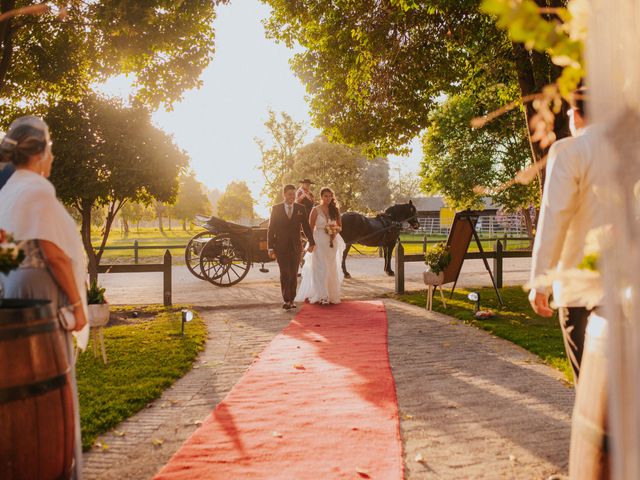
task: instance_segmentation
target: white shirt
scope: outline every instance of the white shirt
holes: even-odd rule
[[[286,202],[284,204],[285,206],[285,210],[286,214],[290,219],[292,216],[293,208],[293,204],[290,204]]]
[[[583,261],[586,234],[592,229],[603,225],[603,204],[597,193],[603,190],[598,188],[608,161],[606,141],[602,135],[592,127],[586,127],[575,137],[562,139],[553,144],[549,151],[546,177],[537,230],[533,248],[530,280],[533,284],[535,278],[551,270],[561,271],[577,267]],[[557,305],[566,307],[583,306],[577,302],[563,298],[564,283],[557,279],[553,285],[554,300]],[[537,292],[550,293],[542,289]]]

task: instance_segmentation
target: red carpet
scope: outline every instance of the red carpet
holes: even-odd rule
[[[155,479],[282,479],[293,480],[358,479],[365,478],[392,480],[404,478],[396,393],[387,353],[387,319],[382,302],[347,302],[336,306],[305,305],[292,322],[271,342],[252,366],[196,432],[188,439]]]

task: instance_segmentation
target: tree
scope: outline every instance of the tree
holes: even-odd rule
[[[218,189],[215,188],[208,191],[207,195],[210,205],[211,215],[217,215],[218,202],[222,194]]]
[[[391,198],[391,203],[405,203],[414,198],[420,196],[422,192],[421,187],[422,179],[417,172],[409,171],[404,173],[399,167],[398,172],[398,179],[390,180]]]
[[[163,202],[155,198],[152,203],[152,207],[155,213],[155,216],[158,222],[158,228],[161,234],[165,236],[164,229],[163,218],[166,213],[168,213],[168,206]]]
[[[175,217],[183,222],[183,230],[187,231],[187,222],[192,221],[197,214],[209,215],[211,211],[211,206],[207,197],[204,185],[197,180],[194,173],[190,172],[180,178],[179,189],[176,202],[173,207],[173,213]]]
[[[431,116],[431,126],[423,139],[424,158],[422,163],[423,189],[430,193],[441,193],[447,200],[448,205],[457,209],[482,208],[482,197],[490,193],[496,202],[502,205],[505,211],[528,210],[530,206],[539,204],[538,189],[535,183],[527,185],[513,184],[512,179],[526,166],[530,159],[527,134],[519,112],[511,112],[500,117],[484,128],[475,129],[470,126],[470,120],[493,108],[491,104],[487,105],[483,100],[504,98],[505,92],[490,90],[482,97],[455,95],[448,98]]]
[[[114,218],[127,201],[149,202],[154,198],[161,201],[171,201],[176,194],[178,173],[188,164],[188,156],[174,145],[170,136],[153,126],[149,112],[140,108],[125,108],[118,101],[92,96],[78,101],[62,101],[52,106],[47,113],[46,120],[50,127],[53,141],[53,151],[56,158],[52,172],[51,180],[56,187],[58,195],[64,202],[75,207],[82,214],[81,235],[89,261],[90,277],[95,278]],[[95,251],[91,241],[91,214],[93,207],[103,205],[108,208],[101,243]]]
[[[302,123],[294,121],[286,112],[280,112],[280,121],[275,113],[269,108],[268,119],[264,124],[271,138],[268,145],[266,141],[256,138],[255,140],[261,152],[262,160],[260,168],[265,179],[265,184],[262,193],[267,196],[270,202],[274,203],[280,201],[282,187],[284,186],[283,179],[286,177],[290,178],[290,174],[293,168],[293,157],[297,150],[302,146],[306,132]]]
[[[130,230],[130,224],[135,223],[139,232],[139,223],[141,221],[153,218],[152,211],[149,206],[139,202],[127,202],[120,208],[120,217],[125,237],[128,237]]]
[[[168,2],[164,0],[132,1],[120,0],[66,1],[66,17],[60,20],[51,15],[13,17],[0,23],[0,96],[5,99],[4,117],[10,116],[10,106],[19,103],[32,105],[64,98],[77,100],[88,93],[92,84],[114,75],[125,74],[134,77],[134,102],[154,107],[164,104],[168,106],[181,97],[182,92],[200,85],[199,76],[211,59],[214,48],[214,34],[212,23],[215,17],[215,7],[227,0],[201,0]],[[0,4],[0,12],[4,13],[15,8],[32,5],[37,2],[22,0],[3,0]]]
[[[377,157],[360,163],[363,165],[362,180],[362,193],[360,199],[360,204],[363,210],[370,212],[381,211],[388,207],[391,201],[391,193],[389,177],[389,168],[388,159],[381,157]]]
[[[407,144],[429,126],[429,115],[443,95],[464,94],[482,87],[503,84],[516,87],[522,97],[540,93],[544,86],[556,80],[562,71],[547,53],[527,50],[524,45],[511,41],[505,33],[497,28],[494,18],[479,12],[479,0],[433,0],[422,2],[411,0],[393,0],[382,2],[359,0],[347,2],[328,0],[262,0],[273,8],[272,14],[266,25],[267,35],[290,46],[299,45],[303,49],[293,57],[292,66],[307,88],[313,121],[333,141],[368,147],[367,151],[385,154],[405,152]],[[569,134],[566,116],[559,115],[554,126],[556,139]],[[539,161],[546,151],[540,141],[532,141],[532,160]],[[538,0],[546,7],[565,6],[566,0]],[[528,103],[522,115],[531,118],[533,106]]]
[[[233,221],[237,221],[254,218],[254,211],[253,209],[255,201],[252,197],[250,190],[245,181],[233,181],[228,185],[218,202],[218,216],[226,220]]]
[[[325,136],[319,136],[312,142],[299,149],[294,156],[292,171],[283,178],[287,183],[293,183],[302,178],[310,178],[316,183],[319,189],[325,186],[329,187],[334,191],[343,211],[349,210],[372,211],[380,210],[388,205],[390,194],[388,182],[388,163],[386,159],[380,158],[368,160],[359,149],[343,145],[330,143]]]

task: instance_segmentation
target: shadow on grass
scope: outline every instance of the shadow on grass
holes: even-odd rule
[[[207,333],[205,324],[197,315],[185,330],[184,336],[180,335],[181,321],[181,312],[161,307],[135,307],[118,309],[122,314],[143,310],[145,314],[155,313],[156,317],[151,321],[147,315],[126,324],[105,328],[104,334],[108,363],[105,367],[101,358],[95,358],[90,345],[87,351],[80,354],[76,368],[80,405],[83,448],[88,449],[99,434],[107,431],[146,406],[149,402],[159,397],[165,389],[191,369],[193,362],[204,347]]]

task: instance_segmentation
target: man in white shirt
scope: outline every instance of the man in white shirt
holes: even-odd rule
[[[602,210],[596,186],[602,175],[603,150],[592,127],[588,127],[585,106],[586,89],[581,89],[576,93],[572,108],[569,112],[573,137],[562,139],[553,144],[548,154],[547,173],[541,205],[540,216],[532,254],[531,283],[535,284],[535,278],[552,270],[560,271],[578,267],[584,257],[585,237],[590,230],[602,225]],[[556,280],[553,285],[554,302],[559,307],[559,317],[566,351],[572,366],[577,385],[586,329],[590,312],[585,306],[584,301],[568,298],[566,284]],[[549,304],[550,289],[532,289],[529,298],[534,311],[544,317],[551,317],[554,313]]]

